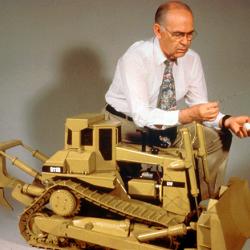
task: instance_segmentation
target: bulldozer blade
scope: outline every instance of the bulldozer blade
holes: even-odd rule
[[[9,187],[10,183],[11,184],[13,180],[14,179],[10,177],[7,172],[6,166],[6,162],[5,158],[2,154],[3,152],[4,154],[4,152],[0,150],[0,190],[5,187]],[[1,150],[1,145],[3,144],[0,144],[0,148]]]
[[[4,189],[0,187],[0,205],[4,206],[5,208],[13,210],[12,206],[9,204],[5,197],[4,193]]]
[[[207,211],[200,216],[198,223],[198,249],[204,249],[203,247],[205,244],[207,249],[234,250],[241,250],[245,244],[246,240],[250,238],[250,190],[247,181],[235,177],[230,179],[228,187],[221,195],[218,201],[216,200],[211,200],[211,203]]]

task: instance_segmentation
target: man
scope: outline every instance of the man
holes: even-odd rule
[[[116,119],[122,121],[123,138],[129,140],[132,132],[133,134],[137,127],[148,127],[152,129],[168,131],[170,127],[170,134],[173,134],[171,127],[189,126],[192,131],[192,125],[190,125],[193,121],[200,122],[206,125],[205,130],[209,167],[211,179],[211,189],[216,193],[223,180],[225,167],[231,142],[231,135],[229,130],[241,138],[249,136],[250,132],[244,127],[244,123],[250,122],[250,117],[246,116],[233,117],[220,113],[218,102],[208,102],[206,84],[200,59],[197,53],[189,48],[195,35],[194,22],[193,13],[189,6],[179,1],[169,1],[158,8],[155,15],[155,22],[153,28],[155,37],[148,41],[140,41],[133,44],[119,60],[117,66],[113,81],[105,97],[107,104],[106,108],[107,114],[110,119]],[[172,138],[170,142],[172,146],[179,146],[181,139],[178,131],[176,137]],[[178,109],[176,103],[184,98],[188,107],[184,109]],[[204,198],[206,195],[206,188],[204,184],[201,190]]]

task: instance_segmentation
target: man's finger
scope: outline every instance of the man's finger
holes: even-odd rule
[[[207,106],[211,108],[216,108],[217,107],[218,109],[219,105],[218,102],[210,102],[206,104],[208,105]]]
[[[241,129],[242,133],[244,137],[248,137],[248,133],[247,129],[243,126]]]

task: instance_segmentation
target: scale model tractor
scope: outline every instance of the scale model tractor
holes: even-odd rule
[[[12,208],[4,193],[4,189],[10,189],[12,197],[25,206],[19,222],[20,233],[31,246],[48,249],[110,249],[133,250],[193,249],[202,250],[234,250],[241,249],[245,242],[250,236],[250,191],[247,182],[236,178],[230,180],[229,185],[221,187],[218,197],[202,201],[200,197],[199,184],[197,176],[197,160],[202,162],[205,179],[209,182],[209,174],[207,170],[206,149],[202,125],[196,124],[196,135],[199,145],[198,149],[193,149],[190,133],[187,128],[181,128],[182,140],[182,146],[178,148],[162,148],[145,144],[129,144],[121,141],[121,123],[104,119],[104,114],[85,114],[66,119],[65,128],[65,147],[49,157],[18,140],[13,140],[0,143],[0,204],[8,208]],[[38,171],[9,153],[12,148],[20,146],[31,152],[33,156],[42,162],[41,171]],[[8,161],[32,177],[32,183],[27,183],[15,177],[10,176],[7,171]]]

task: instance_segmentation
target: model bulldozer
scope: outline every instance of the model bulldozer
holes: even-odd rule
[[[24,205],[25,209],[21,215],[19,224],[20,232],[24,238],[31,246],[48,249],[112,249],[135,250],[161,250],[165,249],[232,250],[241,249],[246,239],[250,237],[250,191],[247,182],[236,178],[230,180],[228,186],[222,186],[218,197],[201,201],[199,189],[199,182],[197,176],[197,161],[201,161],[206,182],[209,183],[209,174],[207,170],[205,141],[202,125],[196,123],[196,139],[199,144],[198,149],[193,149],[190,133],[187,128],[181,128],[182,140],[182,146],[178,148],[163,148],[145,144],[129,144],[121,141],[121,123],[104,119],[104,114],[84,114],[66,120],[65,127],[65,145],[63,149],[48,157],[17,140],[0,143],[0,204],[8,208],[12,208],[3,193],[6,188],[11,189],[12,197]],[[33,156],[42,162],[41,173],[5,151],[17,146],[22,147],[31,152]],[[7,169],[8,161],[32,177],[32,183],[27,183],[14,177],[9,176]]]

